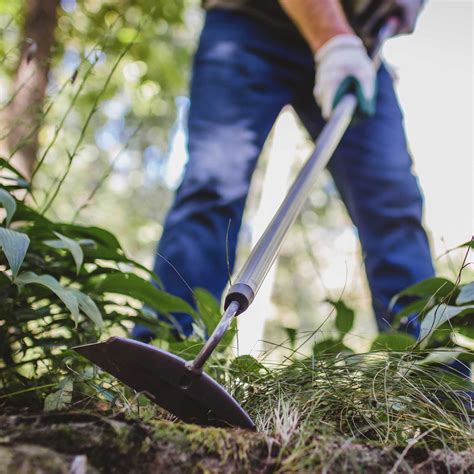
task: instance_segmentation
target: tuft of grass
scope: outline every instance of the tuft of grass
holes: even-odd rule
[[[445,448],[455,451],[461,451],[473,445],[473,427],[465,397],[470,383],[438,369],[418,365],[410,352],[373,352],[365,354],[325,354],[300,360],[291,360],[284,364],[270,369],[256,362],[249,372],[248,355],[245,364],[232,364],[228,388],[256,422],[258,429],[275,437],[281,446],[280,461],[289,471],[300,472],[318,464],[324,453],[320,452],[321,439],[340,440],[339,449],[343,449],[344,443],[360,443],[382,447],[412,447],[422,445],[428,449]]]

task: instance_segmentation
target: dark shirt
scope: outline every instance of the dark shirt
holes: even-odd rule
[[[217,8],[230,9],[239,11],[258,18],[265,22],[278,28],[281,33],[287,35],[300,39],[301,36],[296,27],[284,11],[278,0],[202,0],[203,5],[205,9]]]
[[[295,25],[285,12],[280,4],[279,0],[202,0],[203,8],[208,9],[217,8],[233,10],[255,17],[269,25],[274,26],[277,34],[283,35],[293,39],[302,40],[302,36]],[[374,0],[367,2],[358,2],[355,0],[340,0],[349,22],[356,32],[359,32],[360,21],[364,21],[364,17],[371,14],[377,7],[382,0]],[[363,7],[363,12],[356,14],[356,6]]]

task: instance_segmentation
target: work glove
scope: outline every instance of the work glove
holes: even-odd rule
[[[400,22],[396,34],[409,34],[413,32],[415,28],[418,16],[426,0],[343,0],[343,5],[347,16],[352,26],[356,32],[364,41],[367,47],[372,47],[381,26],[392,16],[396,16]]]
[[[349,92],[353,92],[357,98],[358,104],[357,113],[362,116],[369,116],[375,114],[376,76],[376,68],[367,53],[363,43],[360,38],[353,34],[342,34],[334,37],[325,43],[317,52],[315,56],[316,66],[316,76],[314,94],[316,101],[320,107],[323,116],[326,120],[330,118],[333,110],[343,96]]]

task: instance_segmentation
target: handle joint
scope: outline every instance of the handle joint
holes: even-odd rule
[[[239,306],[238,312],[235,314],[237,315],[247,310],[247,309],[254,300],[255,294],[252,288],[248,285],[244,283],[236,283],[230,287],[226,295],[224,306],[225,310],[229,307],[232,302],[237,302]]]

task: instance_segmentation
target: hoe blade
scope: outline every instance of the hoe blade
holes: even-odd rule
[[[119,337],[114,337],[102,342],[74,347],[74,349],[104,370],[138,392],[142,392],[160,406],[164,408],[185,422],[203,425],[220,426],[232,426],[250,429],[255,429],[253,422],[235,399],[207,374],[194,374],[186,368],[186,361],[176,356],[147,344],[130,339]]]

